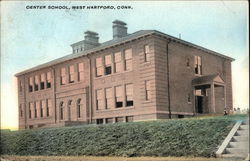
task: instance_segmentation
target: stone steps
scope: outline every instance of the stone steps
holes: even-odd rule
[[[216,153],[217,158],[218,157],[221,157],[229,159],[233,159],[237,160],[241,159],[241,160],[246,158],[249,154],[249,120],[244,120],[246,121],[237,122],[232,129],[226,138],[221,146]]]

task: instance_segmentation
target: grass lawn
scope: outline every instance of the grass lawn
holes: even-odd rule
[[[90,125],[70,127],[26,130],[14,131],[1,131],[1,141],[0,139],[1,154],[11,158],[11,154],[14,158],[9,160],[18,160],[22,159],[26,161],[59,160],[71,161],[71,158],[78,160],[89,161],[103,160],[105,161],[136,160],[141,161],[160,160],[193,160],[197,157],[206,157],[199,160],[215,160],[214,156],[217,149],[229,132],[236,121],[246,119],[247,115],[230,115],[228,116],[216,116],[192,118],[164,120],[126,123],[121,123],[101,125]],[[84,156],[97,156],[95,157],[82,157]],[[28,160],[26,156],[32,156]],[[82,156],[75,158],[73,156]],[[179,157],[173,158],[167,159],[170,157]],[[158,157],[156,158],[149,158],[151,157]]]

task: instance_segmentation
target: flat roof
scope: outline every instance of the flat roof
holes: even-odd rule
[[[100,44],[100,46],[94,48],[78,53],[72,54],[72,53],[63,57],[56,59],[40,65],[34,67],[15,74],[15,76],[18,76],[35,71],[54,65],[73,59],[80,57],[85,56],[92,53],[108,48],[137,39],[142,37],[155,34],[156,35],[161,36],[168,39],[187,45],[206,52],[229,60],[233,61],[236,60],[232,58],[221,54],[219,53],[205,48],[194,44],[184,40],[171,36],[156,30],[141,30],[118,39],[114,39]],[[81,41],[74,43],[74,44],[84,41],[82,40]]]

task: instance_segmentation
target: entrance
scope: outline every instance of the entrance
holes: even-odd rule
[[[196,104],[195,105],[197,114],[198,113],[203,113],[203,96],[198,96],[194,97],[196,98]]]

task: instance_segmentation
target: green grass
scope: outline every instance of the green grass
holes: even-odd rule
[[[221,143],[237,120],[241,120],[245,119],[246,115],[231,115],[233,116],[211,117],[206,117],[186,119],[178,119],[154,121],[128,123],[124,123],[101,125],[90,125],[60,128],[40,129],[16,131],[1,131],[1,154],[8,155],[78,155],[101,156],[194,156],[207,157],[214,156],[216,149]]]

